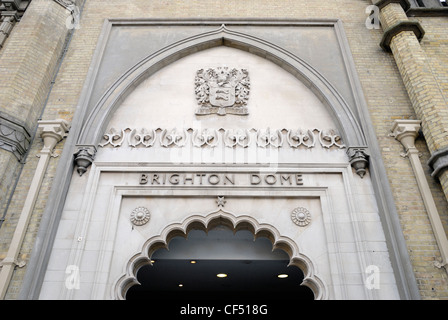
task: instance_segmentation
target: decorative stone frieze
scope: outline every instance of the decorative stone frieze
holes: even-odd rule
[[[99,145],[101,147],[113,147],[115,148],[125,146],[136,148],[147,148],[155,146],[157,141],[163,147],[182,147],[191,146],[199,148],[207,147],[214,148],[223,144],[229,148],[233,148],[240,147],[245,148],[254,145],[260,148],[265,148],[269,147],[276,148],[314,148],[318,141],[320,146],[327,149],[334,148],[342,149],[346,147],[342,141],[341,137],[337,131],[333,129],[323,130],[315,128],[311,130],[295,129],[257,129],[253,128],[249,129],[212,129],[208,128],[202,129],[179,129],[175,128],[171,129],[148,129],[144,128],[140,129],[130,128],[119,130],[112,128],[102,136],[103,138]]]

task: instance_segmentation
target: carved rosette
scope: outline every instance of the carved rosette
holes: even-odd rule
[[[27,152],[31,142],[31,136],[26,128],[22,125],[18,123],[15,119],[8,117],[0,112],[0,148],[10,152],[14,154],[14,155],[19,161],[23,160]]]
[[[302,207],[297,207],[292,211],[291,216],[292,221],[297,225],[303,227],[308,225],[311,221],[311,215],[309,211],[306,208]]]
[[[141,226],[147,223],[150,219],[150,213],[148,209],[144,207],[138,207],[132,211],[130,215],[130,219],[131,223],[137,226]]]

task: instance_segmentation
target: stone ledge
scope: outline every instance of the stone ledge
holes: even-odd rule
[[[404,31],[412,31],[420,42],[421,38],[422,39],[425,33],[419,22],[415,21],[402,21],[387,29],[384,33],[382,39],[380,43],[381,48],[386,51],[390,51],[390,44],[394,36]]]

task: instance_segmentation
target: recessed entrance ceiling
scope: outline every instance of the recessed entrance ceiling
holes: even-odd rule
[[[126,296],[128,300],[141,299],[156,300],[163,299],[192,301],[192,299],[209,300],[224,299],[228,301],[254,300],[261,301],[266,300],[291,298],[312,300],[314,296],[310,289],[301,285],[304,276],[301,270],[294,266],[289,266],[289,257],[281,250],[272,251],[272,245],[269,240],[264,238],[253,240],[253,235],[247,231],[239,231],[234,235],[232,231],[223,227],[219,227],[210,231],[207,236],[203,231],[191,231],[187,240],[180,238],[175,238],[170,242],[169,250],[159,250],[153,256],[153,264],[142,267],[137,274],[137,278],[141,285],[135,285],[129,289]]]

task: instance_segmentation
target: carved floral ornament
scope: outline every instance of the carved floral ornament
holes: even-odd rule
[[[294,223],[299,226],[303,227],[308,225],[311,221],[311,215],[309,211],[306,208],[302,207],[298,207],[294,209],[293,209],[291,214],[291,218]]]
[[[119,147],[126,146],[136,148],[147,148],[152,147],[158,142],[163,147],[179,147],[192,146],[200,148],[203,147],[209,147],[213,148],[223,144],[228,148],[241,147],[245,148],[254,145],[261,148],[271,147],[276,148],[284,147],[297,148],[305,148],[309,149],[315,147],[317,143],[322,147],[327,149],[334,148],[341,149],[345,147],[339,134],[336,130],[332,129],[327,130],[315,129],[310,130],[296,129],[221,129],[212,129],[208,128],[202,129],[188,129],[180,130],[176,128],[170,129],[148,129],[144,128],[138,129],[127,128],[118,131],[114,128],[110,128],[103,136],[100,147]]]
[[[143,207],[137,207],[131,212],[130,216],[130,220],[133,224],[137,226],[141,226],[147,223],[150,219],[150,212],[147,208]]]

